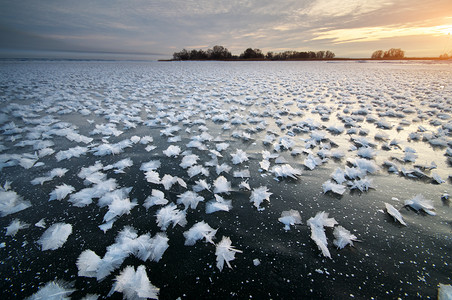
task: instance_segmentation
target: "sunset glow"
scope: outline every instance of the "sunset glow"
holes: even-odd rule
[[[431,29],[436,29],[438,31],[442,34],[446,35],[450,35],[452,32],[452,24],[449,25],[437,26]]]
[[[389,38],[412,36],[448,36],[452,30],[452,25],[438,25],[440,26],[424,27],[409,27],[405,28],[389,27],[369,27],[348,29],[324,30],[317,32],[317,37],[313,38],[313,40],[331,39],[335,44],[356,42],[358,41],[362,42],[367,41],[374,41],[382,39]]]
[[[170,58],[175,50],[196,48],[206,50],[220,44],[237,55],[249,47],[267,52],[276,52],[284,50],[305,51],[331,50],[339,57],[368,57],[377,49],[401,48],[410,56],[433,57],[452,52],[452,43],[448,41],[452,32],[452,0],[384,0],[380,1],[362,0],[297,0],[265,1],[256,0],[240,1],[200,0],[196,1],[166,0],[147,1],[131,0],[126,2],[117,0],[109,1],[107,6],[105,2],[84,0],[69,2],[59,2],[25,0],[4,2],[0,15],[0,57],[14,56],[21,51],[53,51],[89,53],[109,53],[128,54],[139,53],[160,58]]]

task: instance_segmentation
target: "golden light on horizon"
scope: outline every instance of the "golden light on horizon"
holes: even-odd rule
[[[347,29],[339,29],[329,30],[325,28],[318,32],[314,40],[331,39],[336,44],[351,43],[353,42],[374,41],[387,38],[391,38],[411,36],[450,36],[452,32],[452,24],[448,24],[444,25],[420,27],[367,27]]]
[[[431,27],[432,31],[437,31],[439,34],[444,35],[450,35],[452,32],[452,25],[441,25],[439,26]]]

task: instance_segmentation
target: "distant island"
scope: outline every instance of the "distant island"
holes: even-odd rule
[[[265,54],[259,49],[247,48],[244,52],[239,55],[234,55],[226,48],[223,46],[217,45],[210,49],[205,50],[199,49],[200,50],[194,49],[190,50],[184,49],[178,52],[173,52],[173,59],[161,60],[162,61],[171,61],[210,60],[233,61],[284,61],[288,60],[295,61],[324,60],[444,60],[452,58],[452,52],[450,55],[446,53],[441,55],[438,57],[422,57],[410,58],[405,56],[405,52],[399,48],[392,48],[386,51],[380,50],[374,51],[370,58],[336,58],[336,56],[333,52],[328,50],[324,51],[299,51],[291,50],[277,53],[270,51]]]

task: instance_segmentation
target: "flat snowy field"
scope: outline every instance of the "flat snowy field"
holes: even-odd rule
[[[451,292],[452,217],[449,198],[452,157],[452,63],[408,62],[152,62],[2,61],[0,65],[0,289],[1,299],[61,297],[93,299],[120,298],[203,299],[207,298],[340,299],[353,297],[361,299],[434,298]]]

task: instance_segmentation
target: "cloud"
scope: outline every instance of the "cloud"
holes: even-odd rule
[[[71,46],[64,42],[49,37],[45,37],[38,35],[10,28],[4,26],[0,26],[0,48],[7,49],[14,49],[37,50],[68,50]]]
[[[433,27],[429,32],[436,35],[434,27],[451,23],[443,18],[449,17],[452,10],[452,0],[384,0],[380,1],[356,0],[235,0],[228,1],[212,0],[80,0],[76,1],[54,0],[38,1],[32,0],[4,1],[0,15],[0,21],[5,28],[22,33],[20,43],[18,38],[15,43],[34,48],[39,44],[54,45],[55,50],[67,47],[75,49],[92,49],[101,51],[146,52],[171,53],[182,48],[205,48],[220,44],[237,54],[249,47],[260,48],[265,51],[278,51],[282,49],[305,50],[322,50],[352,44],[356,47],[357,43],[371,43],[385,39],[390,35],[409,37],[417,36],[415,30],[406,27],[421,28]],[[38,42],[36,38],[47,39],[45,43]],[[5,41],[0,39],[0,48],[5,45]],[[26,35],[35,37],[27,40]],[[201,47],[189,47],[197,44]]]
[[[348,28],[350,29],[332,29],[334,30],[323,29],[319,30],[313,40],[323,40],[327,39],[335,44],[350,43],[376,41],[383,39],[392,38],[414,36],[443,36],[449,34],[452,30],[452,21],[450,24],[434,26],[421,26],[414,24],[401,24],[392,26],[376,27]]]
[[[303,14],[311,16],[319,17],[338,17],[347,16],[352,17],[358,15],[370,13],[385,7],[391,6],[393,3],[393,1],[385,0],[376,1],[362,0],[319,0],[313,2],[312,6],[302,12]]]

